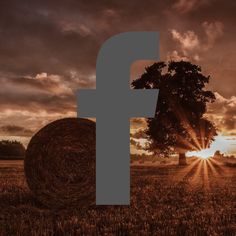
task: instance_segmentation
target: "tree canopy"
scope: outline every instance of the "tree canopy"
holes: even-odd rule
[[[154,118],[147,118],[147,128],[146,133],[151,143],[149,147],[153,152],[165,154],[176,153],[184,153],[187,151],[200,150],[209,147],[210,143],[214,140],[214,137],[217,133],[216,129],[213,123],[205,117],[207,107],[207,103],[211,103],[215,101],[214,93],[204,88],[209,82],[210,76],[203,75],[200,67],[189,62],[183,61],[176,62],[172,61],[168,63],[162,62],[155,63],[145,69],[145,73],[139,78],[132,82],[132,87],[135,89],[159,89],[159,94]]]
[[[3,140],[1,141],[0,142],[0,158],[15,158],[24,157],[25,153],[25,147],[20,142],[16,141]]]

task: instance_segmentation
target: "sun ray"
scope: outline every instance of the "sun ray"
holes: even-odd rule
[[[176,105],[176,100],[174,105],[174,101],[170,101],[172,102],[172,107],[174,107],[175,111],[175,113],[177,117],[182,124],[184,128],[188,133],[195,146],[197,147],[197,150],[201,150],[202,148],[197,138],[196,133],[192,127],[185,114],[185,112],[181,107],[180,105],[179,107],[177,103]]]
[[[198,166],[198,165],[201,160],[199,159],[194,160],[190,165],[186,166],[188,167],[181,168],[179,172],[174,176],[175,180],[177,180],[177,182],[179,182],[183,179],[197,166]]]
[[[216,164],[219,165],[223,164],[214,158],[212,158],[211,161]]]
[[[207,138],[205,146],[206,147],[204,148],[209,147],[211,140],[210,136],[211,138],[214,132],[214,130],[211,130],[209,134],[206,138]]]
[[[205,143],[205,139],[206,137],[205,132],[205,128],[206,128],[204,124],[204,129],[202,124],[201,123],[199,129],[200,127],[200,137],[201,145],[202,149],[205,149],[206,148]]]
[[[210,168],[213,175],[218,177],[219,175],[219,173],[217,172],[215,167],[212,163],[212,158],[208,159],[207,158],[207,163],[209,167]]]
[[[177,138],[181,144],[185,145],[189,150],[198,150],[199,147],[191,143],[179,135],[177,135]]]
[[[207,160],[203,160],[203,180],[204,188],[205,192],[209,191],[210,187],[209,180],[209,172],[207,162]]]
[[[192,181],[191,181],[193,186],[196,186],[197,184],[197,180],[201,179],[200,178],[200,174],[202,170],[203,162],[203,160],[201,159],[199,159],[198,166],[196,171],[193,176]]]
[[[188,167],[181,168],[179,172],[173,176],[171,176],[172,179],[174,177],[175,182],[173,187],[176,188],[174,187],[178,187],[181,182],[188,176],[190,175],[190,174],[194,169],[195,168],[199,166],[199,163],[202,161],[199,159],[194,160],[190,165],[186,166]],[[168,191],[167,195],[171,193],[173,190],[173,188],[172,189],[169,190],[171,191]],[[196,171],[192,172],[195,173],[195,172]],[[172,180],[173,182],[173,179]]]
[[[187,119],[184,115],[184,113],[180,114],[179,115],[181,120],[183,124],[183,126],[187,131],[192,140],[196,146],[198,150],[201,150],[202,148],[197,138],[196,134],[194,130],[190,124]]]
[[[219,175],[223,176],[227,175],[227,171],[228,172],[226,168],[224,167],[222,162],[219,161],[214,159],[214,158],[211,159],[212,163],[212,164],[215,168]]]

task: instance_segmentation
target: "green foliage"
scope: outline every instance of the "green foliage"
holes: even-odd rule
[[[184,61],[174,62],[172,61],[167,64],[163,62],[155,63],[145,69],[145,73],[139,78],[132,82],[132,87],[135,89],[159,89],[159,95],[156,108],[155,117],[147,119],[148,128],[147,128],[146,132],[151,142],[150,150],[157,153],[183,153],[192,150],[199,150],[203,148],[207,148],[214,139],[214,137],[217,133],[214,124],[203,115],[206,113],[207,103],[211,103],[215,101],[214,93],[205,89],[206,84],[209,83],[210,77],[202,74],[200,67],[189,62]]]

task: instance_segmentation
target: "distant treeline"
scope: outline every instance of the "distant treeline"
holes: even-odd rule
[[[3,140],[1,141],[0,142],[0,159],[8,160],[9,159],[23,159],[25,155],[25,148],[22,143],[21,143],[17,141]]]
[[[130,157],[131,163],[135,161],[137,161],[141,163],[144,162],[148,161],[149,162],[154,162],[152,163],[156,162],[165,163],[172,161],[170,160],[174,161],[177,161],[178,159],[177,155],[172,155],[170,159],[170,156],[164,156],[158,155],[160,156],[154,155],[138,154],[130,154]]]

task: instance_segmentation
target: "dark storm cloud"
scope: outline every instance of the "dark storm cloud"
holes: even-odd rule
[[[42,1],[40,5],[36,5],[30,1],[9,1],[9,3],[2,4],[0,15],[0,25],[1,33],[0,44],[1,58],[0,62],[1,66],[1,70],[11,73],[17,73],[23,75],[32,75],[39,72],[58,73],[63,74],[75,69],[88,70],[94,65],[96,54],[94,53],[98,47],[98,43],[95,37],[88,37],[72,31],[64,32],[60,22],[60,12],[54,12],[58,8],[46,9]],[[76,13],[80,16],[80,10]]]
[[[24,1],[9,1],[1,4],[0,17],[0,26],[1,32],[0,45],[1,59],[0,57],[1,70],[10,73],[17,73],[23,75],[33,75],[40,72],[63,74],[71,70],[77,70],[88,73],[94,71],[97,53],[102,42],[117,31],[126,31],[118,13],[111,8],[117,8],[117,11],[122,13],[123,21],[128,19],[132,14],[136,16],[131,4],[115,2],[111,3],[103,2],[98,3],[94,2],[74,1],[45,1],[35,2],[26,0]],[[137,10],[136,14],[143,14],[143,10]]]
[[[131,119],[130,120],[131,125],[134,129],[138,129],[143,128],[146,126],[146,122],[144,118],[133,118]]]
[[[71,111],[75,109],[75,97],[72,89],[71,89],[66,85],[61,77],[56,75],[47,75],[46,73],[42,73],[33,78],[34,77],[8,78],[0,78],[1,87],[0,88],[0,99],[1,111],[12,109],[12,110],[31,111],[37,112],[38,111],[44,111],[52,113],[60,111],[62,114],[66,112]]]
[[[130,136],[131,138],[140,139],[142,138],[143,139],[147,138],[147,136],[145,132],[145,130],[141,129],[143,130],[139,130],[135,132],[130,134]]]
[[[228,1],[226,5],[219,1],[185,1],[181,0],[175,1],[150,1],[146,2],[140,1],[78,1],[74,0],[66,1],[55,1],[51,0],[43,1],[31,1],[27,0],[21,1],[12,0],[1,3],[0,14],[0,50],[1,54],[0,58],[1,72],[14,73],[21,76],[30,75],[34,75],[43,72],[54,74],[66,74],[73,70],[78,71],[84,74],[95,73],[96,56],[101,45],[104,40],[117,33],[135,30],[157,30],[161,32],[161,45],[162,57],[164,60],[166,54],[175,50],[177,45],[171,38],[170,30],[173,29],[182,33],[192,30],[201,38],[204,33],[202,27],[203,22],[220,22],[227,23],[225,27],[230,34],[228,27],[233,24],[234,8],[235,4],[234,1]],[[227,39],[233,40],[228,34]]]
[[[130,145],[132,145],[138,150],[143,150],[143,148],[141,144],[137,141],[132,138],[130,140]]]
[[[1,110],[8,110],[8,109],[25,111],[25,110],[37,113],[39,111],[45,111],[49,113],[62,113],[60,114],[66,113],[69,111],[74,111],[76,108],[75,104],[74,97],[68,95],[62,96],[54,95],[43,93],[36,94],[32,93],[24,93],[14,92],[12,93],[0,93],[0,100]]]
[[[218,93],[215,93],[216,98],[216,102],[215,102],[209,106],[208,113],[212,120],[216,123],[217,127],[220,131],[224,131],[225,133],[230,134],[232,135],[236,130],[236,97],[234,96],[228,99],[222,96]]]
[[[1,136],[3,133],[3,135],[5,134],[15,136],[32,136],[33,132],[32,130],[19,126],[11,125],[7,125],[5,126],[1,126],[0,129]]]
[[[234,65],[236,60],[235,47],[236,34],[234,25],[235,19],[236,2],[232,0],[228,1],[218,0],[173,0],[161,1],[151,0],[147,1],[135,0],[127,1],[121,0],[109,1],[105,0],[97,1],[71,0],[45,0],[39,1],[21,0],[10,0],[0,2],[0,80],[1,84],[0,93],[0,112],[7,109],[16,110],[23,109],[31,112],[44,111],[50,113],[54,112],[63,114],[69,111],[76,111],[76,101],[74,93],[78,87],[89,88],[95,88],[95,70],[96,58],[99,48],[106,39],[115,34],[130,31],[144,30],[160,31],[160,40],[161,60],[184,58],[189,59],[202,66],[205,73],[212,75],[212,80],[210,87],[228,99],[235,94],[236,86],[235,80],[236,70]],[[144,64],[136,63],[132,69],[133,79],[143,72]],[[146,123],[139,119],[133,121],[134,128],[139,128]]]

